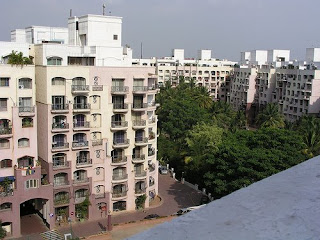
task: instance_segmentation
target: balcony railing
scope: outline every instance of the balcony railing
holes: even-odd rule
[[[0,197],[7,197],[15,195],[14,194],[13,189],[11,188],[7,188],[9,189],[2,189],[0,192]]]
[[[97,140],[92,140],[92,146],[98,146],[103,144],[103,140],[101,139]]]
[[[31,114],[35,113],[35,107],[27,106],[25,107],[19,107],[19,114],[26,114],[30,113]]]
[[[148,91],[148,86],[133,86],[133,92],[144,92]]]
[[[148,138],[146,137],[136,137],[135,139],[135,143],[138,144],[148,143]]]
[[[112,157],[112,163],[116,164],[121,163],[126,163],[127,161],[127,157],[125,156],[119,156],[117,157]]]
[[[90,142],[86,141],[82,141],[78,142],[79,141],[75,142],[72,142],[72,147],[75,148],[84,147],[88,147],[89,144],[88,143]]]
[[[69,185],[69,182],[66,180],[60,181],[62,180],[58,181],[54,181],[54,185],[53,183],[54,187],[64,186]]]
[[[101,194],[96,194],[95,197],[95,199],[98,199],[105,198],[105,193],[99,193]]]
[[[73,180],[73,184],[88,183],[90,182],[89,179],[90,178],[84,177],[76,179]]]
[[[0,126],[0,135],[5,135],[12,134],[12,128],[11,127],[1,128]]]
[[[57,143],[52,143],[52,149],[62,149],[69,148],[69,143],[65,142],[55,142]]]
[[[155,169],[155,165],[153,164],[151,165],[149,165],[148,170],[149,168],[149,172],[153,172]]]
[[[159,89],[159,87],[156,83],[155,85],[148,86],[148,90],[151,91],[151,90],[155,90]]]
[[[78,166],[87,165],[91,165],[92,163],[92,159],[86,158],[77,158],[76,165]]]
[[[140,188],[136,188],[135,190],[135,194],[142,194],[146,192],[146,188],[141,188],[143,189]]]
[[[111,93],[127,93],[129,91],[129,87],[127,86],[112,86],[111,89]]]
[[[54,199],[54,205],[57,205],[55,206],[60,205],[69,204],[69,197],[64,197],[66,198],[58,199]]]
[[[127,196],[127,191],[122,191],[124,192],[113,192],[112,194],[112,198],[118,198]]]
[[[113,105],[113,109],[116,110],[127,110],[128,108],[128,104],[124,103],[114,103]]]
[[[57,158],[53,157],[53,168],[55,169],[69,167],[69,162],[66,161],[64,157],[55,157]]]
[[[60,122],[62,123],[53,123],[52,125],[52,129],[54,130],[58,130],[69,129],[69,125],[70,124],[66,123]]]
[[[89,91],[89,85],[72,85],[72,92],[81,91]]]
[[[90,108],[90,104],[86,103],[83,103],[79,104],[73,104],[73,109],[76,110],[89,110]]]
[[[135,155],[136,154],[132,155],[132,161],[136,161],[145,160],[145,154],[141,154],[137,155],[139,154]]]
[[[121,128],[128,127],[128,122],[126,121],[112,121],[111,123],[111,127],[114,128]]]
[[[114,139],[113,142],[114,145],[128,145],[130,143],[129,139]]]
[[[155,155],[155,149],[153,148],[149,149],[148,150],[148,156],[152,156]]]
[[[148,107],[148,103],[134,103],[133,105],[133,109],[143,109]]]
[[[112,180],[116,180],[114,181],[120,180],[124,180],[128,178],[128,174],[123,174],[119,175],[121,174],[117,174],[112,176]]]
[[[135,172],[135,177],[144,177],[148,174],[147,173],[146,171],[138,171],[140,172]]]
[[[146,120],[134,120],[133,122],[133,126],[136,127],[142,126],[146,126]]]
[[[148,120],[149,124],[155,123],[156,121],[156,117],[153,117]]]
[[[73,128],[90,128],[90,122],[86,121],[85,122],[77,121],[77,123],[73,123]]]
[[[51,106],[51,110],[54,111],[65,111],[69,109],[69,104],[54,104],[52,105]]]
[[[83,202],[84,200],[85,202],[86,196],[82,196],[84,197],[76,197],[74,200],[75,204],[79,204]]]

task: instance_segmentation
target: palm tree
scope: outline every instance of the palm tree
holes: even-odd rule
[[[195,92],[194,90],[194,98],[201,108],[208,109],[210,108],[213,102],[212,98],[209,94],[207,88],[203,87],[197,87]]]
[[[282,128],[285,126],[284,117],[279,111],[279,108],[277,104],[273,103],[269,103],[263,111],[258,114],[257,119],[257,124],[262,128]]]
[[[299,128],[303,135],[303,139],[304,145],[305,147],[303,151],[307,156],[311,158],[320,153],[320,124],[319,120],[312,116],[305,116],[301,118]]]
[[[10,55],[8,55],[8,64],[17,65],[22,65],[20,66],[31,64],[33,64],[33,62],[31,58],[30,56],[30,58],[26,57],[24,57],[22,52],[12,51]]]

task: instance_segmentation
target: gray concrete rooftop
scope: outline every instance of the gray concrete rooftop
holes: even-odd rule
[[[160,240],[173,239],[178,240],[182,239],[199,240],[207,239],[218,240],[281,240],[320,240],[320,155],[303,163],[244,188],[211,203],[204,207],[177,218],[171,221],[157,226],[149,230],[131,237],[132,240]]]

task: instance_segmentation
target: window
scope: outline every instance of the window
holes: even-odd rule
[[[26,189],[33,188],[38,188],[39,186],[39,180],[35,179],[29,179],[31,180],[27,180],[25,183],[25,185]]]
[[[11,168],[12,166],[12,160],[10,159],[5,159],[1,161],[0,167],[3,168]]]
[[[65,78],[57,77],[53,78],[52,79],[52,85],[60,85],[64,86],[65,84]]]
[[[19,79],[19,89],[32,89],[32,79],[28,78],[23,78]]]
[[[18,140],[18,147],[20,148],[25,147],[29,147],[29,143],[30,145],[29,140],[28,138],[22,138]]]
[[[113,35],[113,40],[118,40],[118,35]]]
[[[0,98],[0,111],[7,111],[7,98]]]
[[[9,85],[9,78],[0,78],[0,87],[10,86]]]
[[[11,209],[12,205],[12,203],[7,202],[0,205],[0,211],[3,210],[7,210]]]
[[[7,139],[0,139],[0,149],[6,149],[10,148],[10,141]]]
[[[58,57],[51,57],[47,59],[47,65],[61,65],[62,61],[62,58]]]

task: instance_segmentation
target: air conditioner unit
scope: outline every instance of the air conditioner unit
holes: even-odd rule
[[[24,89],[24,85],[19,85],[19,89]]]

